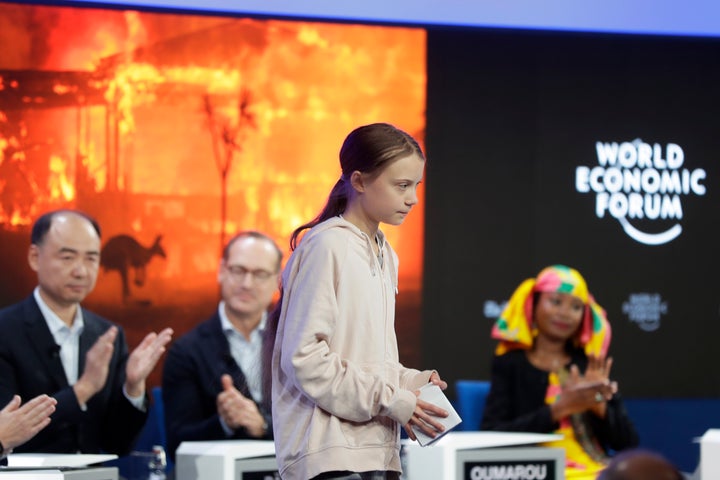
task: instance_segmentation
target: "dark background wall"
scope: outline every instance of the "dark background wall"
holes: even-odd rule
[[[428,33],[428,79],[426,207],[426,239],[423,308],[423,366],[437,369],[451,383],[458,378],[488,378],[494,342],[488,336],[499,309],[522,279],[535,276],[546,264],[561,263],[576,267],[585,277],[598,302],[606,309],[613,328],[613,374],[626,396],[684,397],[719,396],[720,374],[715,368],[714,344],[720,333],[718,268],[720,151],[720,42],[711,39],[465,29],[431,28]],[[704,194],[678,194],[683,218],[659,220],[628,219],[635,229],[655,234],[680,223],[683,232],[671,242],[652,246],[639,243],[625,233],[619,221],[608,214],[596,217],[596,194],[578,192],[575,185],[577,166],[598,167],[597,142],[632,142],[636,139],[660,147],[664,159],[668,142],[681,146],[685,157],[681,169],[705,171]]]

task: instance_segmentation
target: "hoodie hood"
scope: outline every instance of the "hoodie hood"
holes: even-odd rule
[[[378,275],[382,268],[374,252],[372,244],[373,240],[368,235],[355,225],[347,220],[342,215],[338,215],[320,223],[305,233],[300,242],[297,248],[302,248],[303,243],[322,232],[336,228],[346,229],[354,234],[357,241],[362,243],[366,249],[367,254],[368,266],[373,276]],[[386,241],[386,238],[382,230],[378,229],[377,234],[377,240],[384,262],[388,262],[387,266],[389,269],[396,295],[398,292],[398,257],[394,251]]]

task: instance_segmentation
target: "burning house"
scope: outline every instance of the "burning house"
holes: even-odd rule
[[[179,333],[203,316],[216,299],[215,276],[219,249],[225,236],[245,227],[267,231],[284,247],[292,230],[315,215],[338,176],[337,152],[344,136],[357,125],[381,120],[395,123],[422,139],[425,119],[425,32],[421,29],[151,13],[1,3],[0,10],[0,227],[6,258],[20,259],[9,270],[18,280],[1,301],[5,305],[26,295],[35,283],[24,261],[29,225],[41,211],[67,206],[83,209],[100,220],[105,241],[119,235],[128,235],[147,248],[161,234],[165,256],[149,262],[142,287],[131,285],[131,295],[143,301],[121,307],[121,278],[113,270],[103,272],[88,302],[116,319],[125,309],[170,307],[180,318]],[[417,211],[401,230],[388,229],[388,235],[402,256],[401,276],[418,303],[422,262],[422,211]],[[133,313],[128,322],[147,322],[156,315]]]

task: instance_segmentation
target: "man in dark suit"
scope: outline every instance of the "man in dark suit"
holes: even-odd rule
[[[278,287],[282,257],[282,252],[271,238],[259,232],[249,231],[234,236],[225,247],[218,274],[222,300],[215,314],[179,339],[171,346],[164,364],[162,385],[169,453],[173,456],[180,443],[186,441],[233,439],[270,439],[272,434],[269,410],[263,407],[262,379],[262,349],[264,326],[268,308]]]
[[[39,218],[33,226],[28,261],[38,278],[38,286],[27,299],[0,311],[0,404],[6,404],[15,394],[29,399],[45,393],[54,397],[57,403],[49,425],[15,451],[20,452],[92,453],[103,452],[123,454],[129,451],[147,416],[145,382],[172,337],[172,329],[165,329],[160,334],[150,333],[133,352],[129,354],[123,331],[120,327],[80,306],[80,302],[92,291],[97,277],[100,255],[100,228],[93,219],[82,213],[70,210],[60,210],[47,213]]]

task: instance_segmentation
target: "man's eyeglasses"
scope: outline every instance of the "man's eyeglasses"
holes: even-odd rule
[[[250,275],[254,281],[265,281],[275,275],[275,273],[262,269],[252,270],[248,269],[243,266],[239,265],[226,265],[225,267],[230,274],[232,279],[236,281],[240,281],[244,280],[247,275]]]

